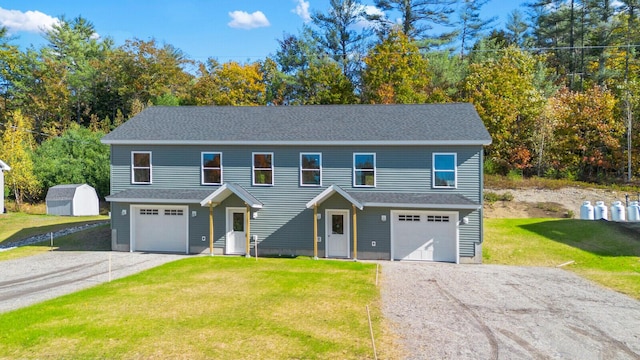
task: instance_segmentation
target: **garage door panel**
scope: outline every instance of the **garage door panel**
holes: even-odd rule
[[[133,238],[134,251],[167,252],[186,252],[186,247],[188,220],[186,207],[168,206],[142,206],[132,208],[134,240]]]
[[[420,260],[435,261],[456,262],[457,258],[457,213],[448,212],[411,211],[398,211],[393,213],[393,241],[394,259],[401,260]]]

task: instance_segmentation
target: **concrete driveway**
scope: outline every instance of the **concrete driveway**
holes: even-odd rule
[[[406,262],[382,262],[382,287],[383,311],[405,351],[405,359],[640,359],[640,301],[601,287],[564,270],[552,268],[533,268],[486,265],[461,265]]]
[[[53,251],[39,255],[0,262],[0,313],[5,312],[70,293],[105,282],[130,275],[159,265],[185,257],[185,255],[133,253],[102,251]]]

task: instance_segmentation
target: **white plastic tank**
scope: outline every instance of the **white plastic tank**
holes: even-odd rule
[[[639,222],[640,220],[640,206],[638,202],[639,201],[631,201],[628,207],[627,208],[627,217],[628,221],[633,222]]]
[[[625,221],[625,216],[626,210],[624,206],[622,205],[621,201],[614,201],[610,209],[611,211],[611,220],[619,222]]]
[[[599,220],[601,219],[608,220],[608,211],[607,207],[604,202],[605,201],[597,201],[595,206],[594,209],[595,216],[594,217],[595,220]]]
[[[594,208],[591,204],[590,201],[584,201],[582,207],[581,205],[580,214],[580,219],[585,220],[594,220]]]

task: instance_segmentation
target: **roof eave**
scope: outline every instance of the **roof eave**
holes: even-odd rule
[[[426,203],[422,204],[410,203],[390,203],[370,202],[366,202],[362,204],[367,207],[377,207],[396,208],[419,209],[428,209],[465,210],[477,210],[481,208],[481,205],[471,204],[434,204]]]
[[[288,141],[284,140],[264,141],[245,141],[235,140],[231,141],[201,140],[137,140],[133,139],[121,140],[115,140],[103,139],[101,142],[108,145],[245,145],[269,146],[276,145],[301,146],[403,146],[484,146],[492,144],[492,140],[409,140],[405,141],[393,140],[378,140],[356,141],[347,140],[325,141]]]

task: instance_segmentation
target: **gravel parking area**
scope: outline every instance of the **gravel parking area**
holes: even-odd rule
[[[185,257],[187,255],[134,253],[102,251],[52,251],[39,255],[0,262],[0,313],[9,311],[70,293],[115,279],[123,277]]]
[[[640,359],[640,301],[601,287],[564,270],[552,268],[532,268],[489,265],[463,265],[403,262],[383,262],[382,266],[382,287],[383,311],[404,350],[406,359]]]

